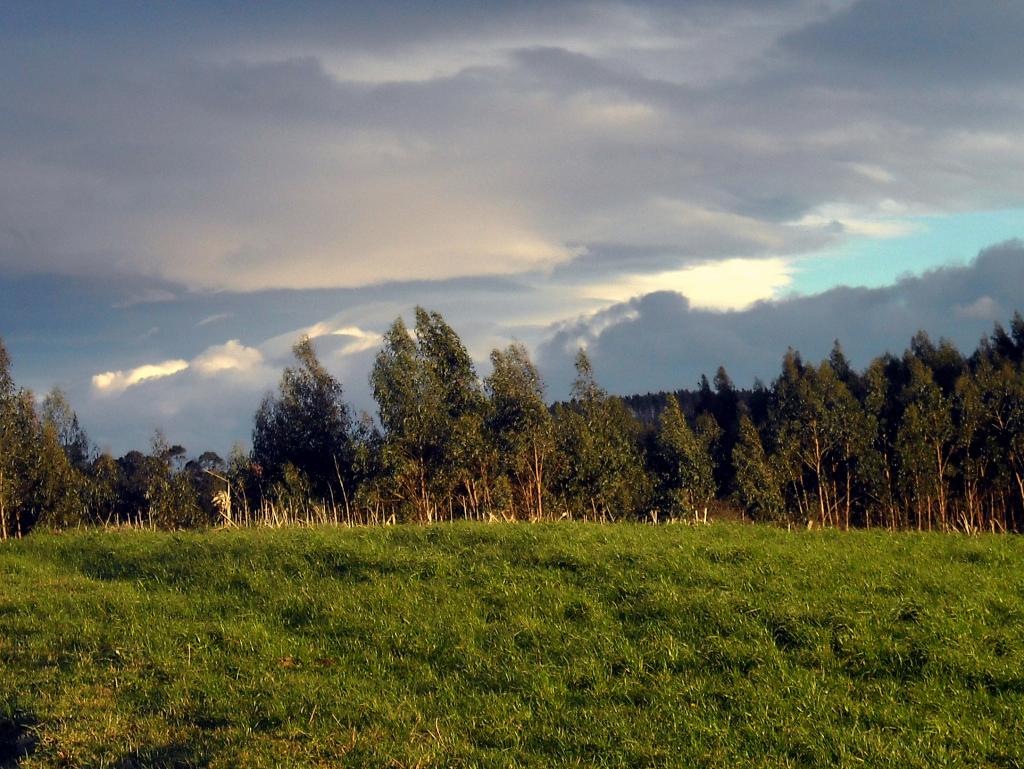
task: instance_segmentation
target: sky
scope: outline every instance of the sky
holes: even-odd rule
[[[586,346],[602,384],[620,394],[687,387],[723,364],[740,386],[773,378],[787,346],[820,359],[839,337],[857,366],[886,350],[900,352],[920,327],[969,349],[1024,300],[1024,3],[936,3],[931,0],[650,0],[646,2],[281,2],[243,3],[14,0],[0,5],[0,336],[13,356],[15,380],[39,394],[62,387],[101,450],[145,449],[155,427],[194,453],[247,442],[259,400],[275,387],[297,336],[308,333],[356,411],[374,409],[367,378],[383,330],[418,304],[441,312],[462,336],[484,376],[490,349],[520,340],[533,351],[553,400],[567,397],[574,350]]]

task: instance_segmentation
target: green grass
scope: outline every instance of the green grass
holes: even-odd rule
[[[40,535],[0,547],[0,767],[451,767],[1024,766],[1024,538],[787,531],[735,525],[705,527],[555,524],[337,530],[263,530],[177,534],[135,532]]]

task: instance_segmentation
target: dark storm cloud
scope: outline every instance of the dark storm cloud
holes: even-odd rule
[[[1003,91],[935,92],[904,84],[899,60],[874,83],[843,77],[858,70],[857,36],[896,17],[889,37],[868,36],[864,45],[891,52],[861,58],[887,61],[900,55],[926,68],[946,55],[948,25],[963,23],[971,52],[990,39],[995,58],[1020,15],[1002,4],[950,11],[915,6],[919,36],[899,20],[909,14],[869,3],[14,4],[0,9],[0,231],[16,232],[31,248],[5,248],[0,241],[0,269],[156,274],[180,284],[249,290],[322,287],[563,267],[575,257],[580,265],[558,273],[606,280],[628,270],[676,268],[694,260],[805,253],[857,233],[846,221],[896,211],[953,210],[1023,201],[1019,137],[1024,100],[1013,98],[1019,82],[1001,79]],[[631,260],[630,255],[658,252],[665,258]],[[966,50],[967,63],[988,60]]]
[[[789,346],[798,350],[811,362],[825,358],[838,338],[853,363],[860,368],[882,352],[901,353],[917,330],[926,329],[934,338],[947,337],[968,353],[996,322],[1007,322],[1015,310],[1024,311],[1024,243],[1017,241],[986,249],[968,266],[939,268],[918,277],[908,277],[890,287],[872,289],[841,287],[816,295],[759,303],[744,311],[716,312],[693,309],[683,295],[661,291],[618,305],[587,319],[559,327],[538,354],[555,399],[567,396],[573,352],[585,344],[601,383],[619,394],[693,387],[702,373],[710,376],[723,364],[739,386],[750,386],[756,377],[768,382],[777,375],[782,355]]]
[[[993,0],[981,3],[961,2],[946,3],[929,0],[861,0],[844,11],[790,34],[783,44],[812,59],[816,65],[868,71],[884,77],[907,77],[944,84],[965,84],[971,81],[1019,81],[1024,65],[1024,5],[1014,0]]]

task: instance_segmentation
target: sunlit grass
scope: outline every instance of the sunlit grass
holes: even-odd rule
[[[225,531],[182,534],[129,532],[38,535],[0,549],[0,766],[15,734],[35,749],[18,767],[461,766],[1023,766],[1024,757],[1024,540],[1012,537],[784,531],[739,525],[669,526],[553,524]]]

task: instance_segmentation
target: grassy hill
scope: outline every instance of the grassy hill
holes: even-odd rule
[[[854,532],[799,532],[725,524],[708,527],[556,524],[341,530],[267,530],[174,534],[136,532],[39,535],[0,547],[0,767],[248,767],[893,766],[1024,767],[1024,539]]]

